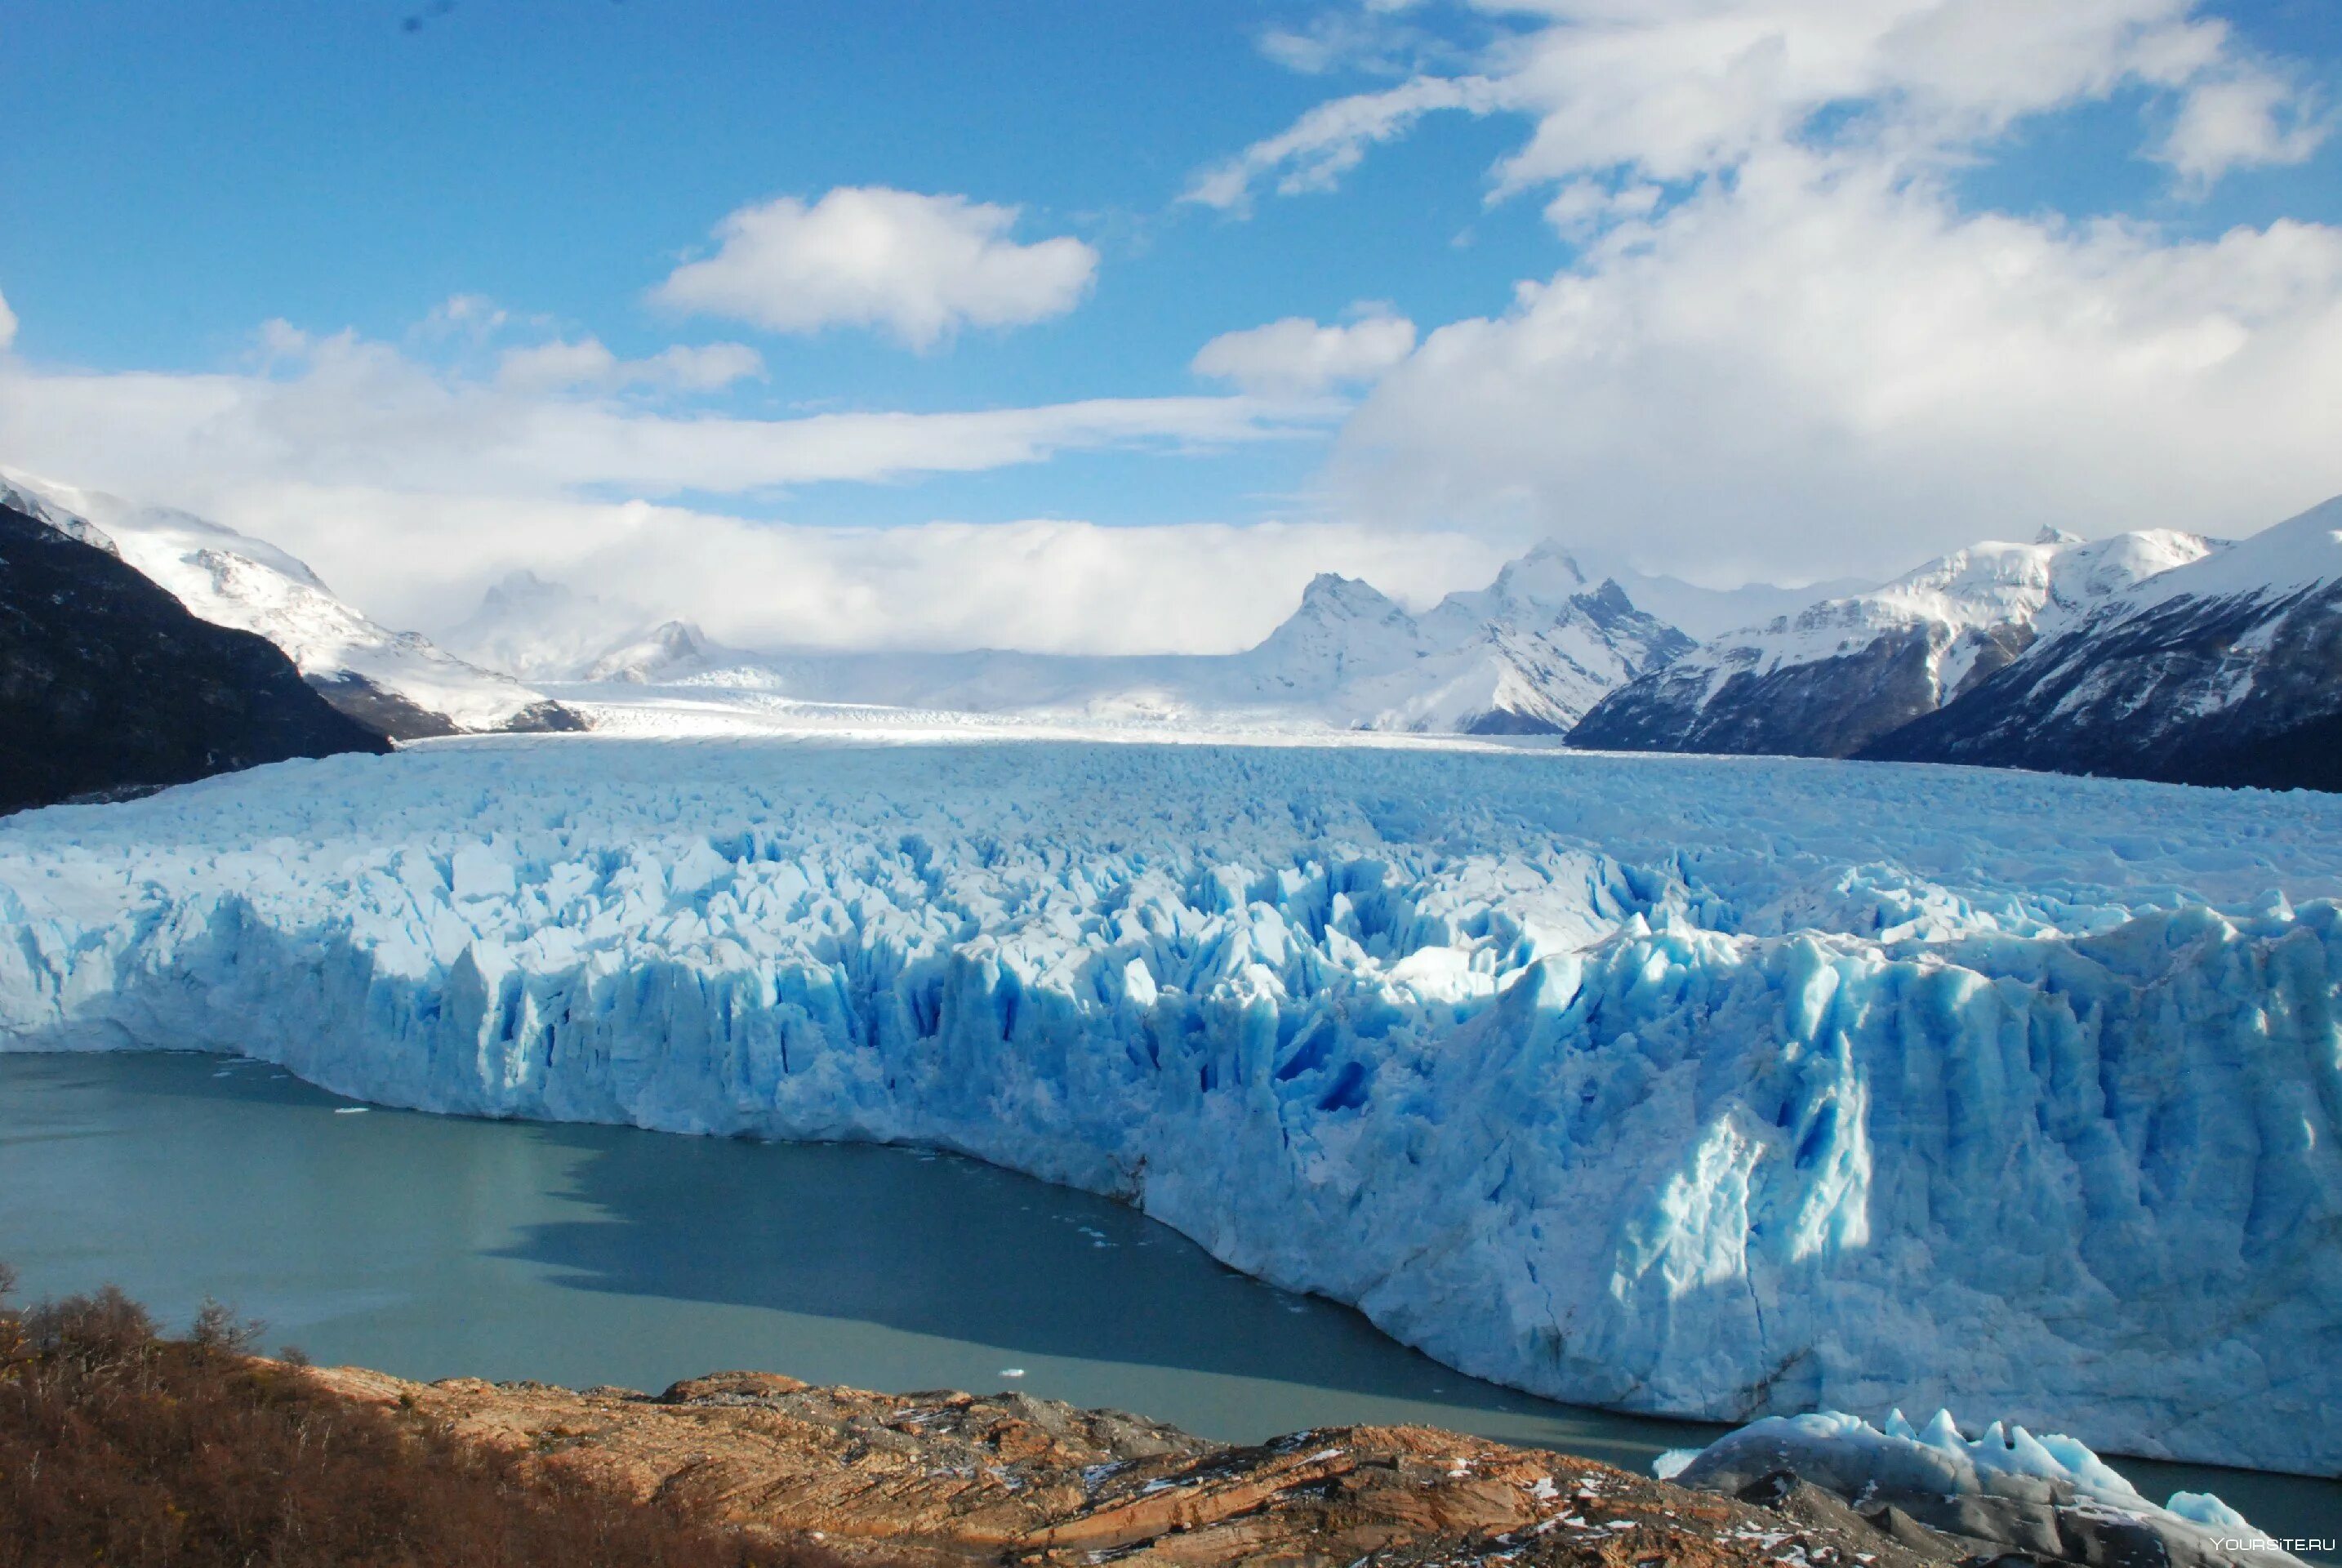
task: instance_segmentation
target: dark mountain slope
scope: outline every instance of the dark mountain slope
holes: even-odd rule
[[[67,536],[14,505],[0,504],[0,812],[80,797],[132,793],[296,756],[389,750],[388,743],[338,713],[309,687],[280,650],[262,637],[199,621],[168,593],[98,545]]]
[[[2342,791],[2342,496],[2202,559],[2146,579],[1929,715],[1875,742],[1860,754],[1877,759],[1982,764],[2204,784]]]
[[[1988,541],[1939,558],[1882,587],[1817,603],[1794,615],[1726,634],[1611,691],[1570,734],[1571,744],[1589,748],[1841,756],[1852,754],[1939,707],[1956,703],[2036,642],[2085,617],[2111,596],[2217,548],[2201,536],[2151,529],[2090,542],[2049,531],[2027,545]]]
[[[1954,703],[1876,741],[1858,754],[1870,759],[1954,762],[2216,785],[2342,791],[2342,584],[2265,601],[2173,599],[2067,637],[1998,672]]]

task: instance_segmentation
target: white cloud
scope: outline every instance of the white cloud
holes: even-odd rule
[[[2223,23],[2197,15],[2197,0],[2065,0],[2051,5],[2006,0],[1483,0],[1482,8],[1515,24],[1464,75],[1420,75],[1398,86],[1334,100],[1196,177],[1188,198],[1239,211],[1264,185],[1286,194],[1330,188],[1374,145],[1403,134],[1427,112],[1518,113],[1534,122],[1528,139],[1492,172],[1498,196],[1580,175],[1629,171],[1666,184],[1687,181],[1808,135],[1817,115],[1854,116],[1867,146],[1911,165],[1984,142],[2022,119],[2137,85],[2187,94],[2167,156],[2191,174],[2304,155],[2324,132],[2301,115],[2283,83],[2246,60]]]
[[[673,345],[645,360],[626,364],[630,377],[688,391],[718,390],[739,380],[761,377],[764,374],[763,357],[753,348],[736,343],[719,343],[696,346]]]
[[[2233,167],[2307,158],[2328,128],[2287,76],[2187,0],[1478,0],[1508,30],[1458,74],[1335,100],[1198,177],[1195,198],[1238,210],[1258,191],[1321,189],[1424,115],[1446,108],[1522,117],[1528,133],[1489,173],[1489,200],[1535,189],[1576,257],[1549,281],[1519,284],[1511,311],[1437,329],[1380,380],[1340,435],[1326,481],[1336,502],[1386,524],[1451,523],[1605,542],[1709,581],[1898,570],[1934,550],[2050,523],[2097,531],[2151,524],[2247,532],[2342,486],[2342,228],[2285,221],[2197,244],[2138,223],[2080,225],[1963,210],[1952,193],[1953,172],[1995,155],[1997,138],[2027,118],[2137,91],[2170,129],[2150,151],[2195,188]]]
[[[2202,82],[2190,90],[2158,155],[2195,185],[2205,185],[2233,168],[2302,163],[2315,153],[2331,129],[2330,123],[2318,118],[2299,91],[2269,72],[2245,68],[2233,75]]]
[[[1382,380],[1341,435],[1332,479],[1357,515],[1403,523],[1443,517],[1618,543],[1652,564],[1692,563],[1717,579],[1888,571],[1978,536],[2022,537],[2045,522],[2092,532],[2155,524],[2246,533],[2342,489],[2342,229],[2290,221],[2179,244],[2148,227],[2112,222],[2081,225],[1960,211],[1937,185],[1900,179],[1874,161],[1778,149],[1657,215],[1609,229],[1574,268],[1523,291],[1512,312],[1445,326]]]
[[[17,318],[8,305],[4,295],[0,295],[0,352],[4,352],[12,345],[18,327]]]
[[[617,374],[591,350],[508,381],[469,381],[349,333],[319,339],[272,322],[248,371],[208,375],[95,374],[0,361],[0,450],[14,464],[90,488],[187,508],[283,544],[392,624],[445,625],[469,610],[486,581],[517,565],[704,620],[719,635],[914,644],[964,634],[996,645],[1011,634],[1053,646],[1133,646],[1239,635],[1268,585],[1215,594],[1176,560],[1182,537],[1225,567],[1248,534],[1194,534],[1036,524],[1013,532],[789,529],[599,495],[738,494],[827,482],[886,482],[1032,464],[1075,450],[1184,451],[1323,434],[1337,405],[1236,395],[1096,400],[953,413],[833,413],[779,419],[681,415],[575,391],[546,390]],[[1433,548],[1353,529],[1336,532],[1354,564],[1432,558]],[[1146,604],[1178,607],[1140,622],[1084,593],[1120,593],[1140,576],[1158,582]],[[852,576],[860,564],[917,587],[916,598],[897,604]],[[1296,541],[1263,582],[1306,581],[1309,552]],[[1026,559],[1056,575],[1020,599],[1013,563]],[[932,548],[933,571],[914,566]]]
[[[2173,86],[2210,64],[2224,47],[2220,25],[2189,18],[2193,0],[2069,0],[2055,5],[2009,5],[2007,0],[1657,0],[1627,7],[1612,0],[1554,0],[1519,7],[1546,23],[1505,50],[1506,89],[1536,120],[1530,140],[1499,166],[1498,191],[1516,190],[1583,173],[1626,167],[1664,182],[1686,180],[1798,137],[1823,109],[1859,109],[1873,147],[1919,156],[1995,135],[2023,117],[2106,95],[2125,83]]]
[[[498,385],[522,391],[556,390],[583,385],[615,385],[619,363],[616,355],[594,337],[576,342],[555,340],[540,345],[505,350],[500,356],[497,374]]]
[[[1248,207],[1256,185],[1274,178],[1275,189],[1282,195],[1329,190],[1361,162],[1369,147],[1401,136],[1426,114],[1453,109],[1483,115],[1506,105],[1499,85],[1479,77],[1449,78],[1426,75],[1384,91],[1351,95],[1317,105],[1285,132],[1254,144],[1236,156],[1197,175],[1183,195],[1185,201],[1240,213]]]
[[[725,494],[835,481],[890,481],[921,474],[969,472],[1039,461],[1060,451],[1116,447],[1159,449],[1276,438],[1318,430],[1329,408],[1239,396],[1093,399],[1057,404],[926,414],[857,411],[774,419],[669,414],[599,399],[551,396],[445,375],[386,345],[345,334],[315,341],[272,323],[265,374],[188,375],[17,370],[0,379],[0,446],[29,466],[127,494],[176,493],[209,474],[329,485],[361,484],[511,494],[610,484],[648,494],[689,491]]]
[[[726,342],[701,346],[674,345],[643,360],[621,361],[595,336],[575,341],[559,340],[505,351],[498,361],[498,385],[519,391],[548,391],[581,388],[606,391],[641,385],[686,392],[719,390],[737,381],[762,375],[765,366],[760,354],[746,345]]]
[[[460,293],[451,295],[432,309],[420,325],[424,335],[438,336],[460,335],[479,338],[488,336],[502,329],[511,319],[509,312],[484,295]]]
[[[1261,54],[1286,68],[1306,75],[1323,75],[1346,68],[1387,75],[1403,75],[1427,57],[1452,52],[1427,30],[1398,19],[1398,14],[1415,7],[1416,0],[1369,0],[1357,13],[1328,9],[1297,26],[1272,25],[1260,31],[1256,39]]]
[[[1019,210],[949,195],[935,195],[875,187],[837,187],[812,205],[790,196],[736,210],[717,227],[717,254],[680,266],[652,292],[656,301],[686,311],[732,318],[781,333],[811,333],[836,324],[883,330],[915,349],[929,348],[962,326],[1010,326],[1046,320],[1072,310],[1091,285],[1099,255],[1087,243],[1063,235],[1025,245],[1009,238]]]
[[[1306,318],[1289,317],[1255,328],[1221,335],[1204,345],[1190,365],[1199,375],[1229,381],[1246,391],[1274,395],[1316,393],[1338,384],[1368,381],[1406,358],[1416,344],[1414,323],[1371,307],[1347,324],[1325,325]]]
[[[276,526],[285,534],[323,511],[373,532],[431,531],[459,550],[465,535],[485,527],[512,553],[509,564],[665,614],[686,615],[730,645],[957,649],[1006,647],[1063,653],[1227,652],[1253,644],[1292,612],[1311,575],[1328,569],[1362,576],[1421,604],[1455,587],[1485,585],[1500,564],[1500,552],[1479,539],[1334,524],[1126,526],[1064,520],[931,524],[866,530],[763,523],[666,507],[539,504],[515,511],[378,494],[354,504],[310,497],[286,506]],[[433,631],[469,612],[481,586],[506,567],[482,562],[465,595],[425,592],[415,609]]]

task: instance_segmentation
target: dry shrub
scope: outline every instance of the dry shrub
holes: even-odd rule
[[[598,1491],[571,1476],[532,1470],[518,1457],[464,1443],[416,1418],[348,1401],[320,1388],[295,1369],[245,1355],[260,1329],[210,1303],[189,1341],[165,1340],[143,1308],[112,1287],[16,1313],[0,1302],[0,1568],[78,1563],[143,1568],[349,1565],[516,1568],[525,1564],[776,1565],[780,1568],[839,1568],[839,1559],[816,1547],[776,1549],[670,1509]]]

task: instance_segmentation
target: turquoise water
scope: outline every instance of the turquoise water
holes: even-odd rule
[[[1225,1268],[1185,1238],[1126,1207],[961,1158],[867,1145],[764,1144],[601,1127],[472,1121],[356,1106],[262,1064],[188,1054],[0,1055],[0,1250],[33,1296],[117,1283],[177,1323],[208,1293],[269,1322],[265,1343],[421,1379],[464,1375],[656,1389],[686,1375],[740,1367],[883,1390],[1003,1390],[1136,1411],[1224,1440],[1250,1441],[1306,1427],[1363,1423],[1427,1423],[1645,1468],[1662,1448],[1699,1445],[1721,1429],[1559,1406],[1463,1376],[1396,1343],[1348,1309],[1277,1291]],[[2209,1488],[2277,1533],[2332,1536],[2342,1523],[2342,1483],[2125,1461],[2146,1492]]]

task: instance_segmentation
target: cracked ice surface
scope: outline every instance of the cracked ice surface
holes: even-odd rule
[[[118,806],[53,809],[0,822],[0,1044],[25,1049],[201,1046],[265,1056],[338,1091],[392,1104],[495,1115],[622,1121],[670,1130],[932,1143],[1139,1203],[1245,1271],[1358,1304],[1386,1329],[1470,1372],[1576,1401],[1729,1420],[1816,1407],[1989,1406],[2106,1449],[2326,1472],[2342,1464],[2342,1069],[2337,1066],[2342,801],[1956,769],[1431,747],[578,740],[468,742],[266,768]]]

